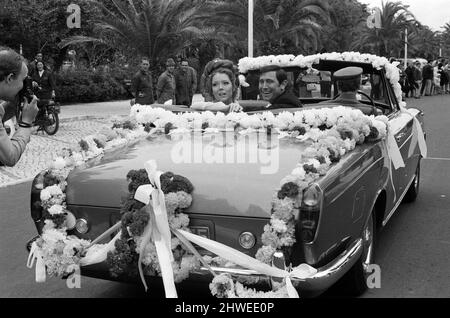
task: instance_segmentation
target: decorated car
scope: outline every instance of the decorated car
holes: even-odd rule
[[[358,295],[365,291],[371,264],[375,264],[374,251],[378,230],[385,226],[402,201],[415,201],[419,190],[421,158],[427,156],[423,126],[423,112],[406,108],[401,99],[398,69],[384,58],[371,55],[349,52],[299,56],[278,56],[241,59],[239,66],[241,74],[248,74],[266,65],[277,65],[292,73],[292,84],[307,85],[296,90],[304,107],[266,111],[260,101],[241,101],[245,113],[193,112],[182,107],[148,106],[134,105],[128,120],[121,120],[80,141],[78,148],[67,150],[33,180],[31,195],[31,214],[40,236],[30,244],[29,267],[36,265],[36,281],[43,282],[47,276],[67,277],[81,270],[82,275],[106,279],[141,283],[149,290],[155,281],[162,279],[167,297],[177,297],[176,284],[185,280],[195,280],[199,288],[210,288],[212,295],[219,297],[291,297],[319,295],[340,280],[344,280],[352,294]],[[338,92],[321,82],[320,72],[332,73],[347,66],[362,67],[366,80],[359,93],[361,97],[357,105],[340,105],[332,102]],[[304,80],[299,77],[318,73]],[[320,90],[331,89],[332,95]]]

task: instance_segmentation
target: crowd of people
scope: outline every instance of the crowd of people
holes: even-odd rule
[[[450,94],[450,65],[448,60],[443,59],[432,61],[428,61],[424,66],[419,60],[409,63],[404,71],[400,64],[401,76],[400,84],[401,83],[405,98],[415,98],[419,99],[423,96],[428,96],[440,94]]]

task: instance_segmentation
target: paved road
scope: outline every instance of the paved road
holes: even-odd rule
[[[392,218],[381,234],[377,250],[377,263],[381,269],[381,288],[367,291],[363,297],[368,298],[391,297],[395,298],[412,297],[450,297],[450,216],[448,207],[450,203],[450,130],[447,120],[450,116],[450,95],[424,98],[410,101],[409,106],[420,108],[426,112],[427,138],[430,158],[423,161],[420,196],[414,204],[403,205]],[[141,287],[83,277],[81,289],[68,289],[64,281],[54,278],[49,279],[45,284],[34,284],[34,271],[25,267],[27,255],[24,249],[25,242],[35,234],[34,226],[29,217],[28,203],[30,183],[28,182],[0,189],[1,206],[0,211],[0,225],[2,229],[0,236],[0,297],[82,297],[91,298],[114,297],[138,297],[145,296]],[[183,297],[208,296],[207,292],[188,293],[181,290],[179,294]],[[160,287],[150,290],[150,297],[162,297],[163,293]],[[339,291],[333,289],[323,297],[340,297]],[[86,122],[85,132],[93,128]],[[71,127],[69,123],[66,129],[68,134]]]

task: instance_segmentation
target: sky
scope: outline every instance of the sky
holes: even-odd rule
[[[442,31],[441,27],[445,24],[450,22],[450,0],[389,0],[394,2],[398,1],[405,5],[410,5],[409,10],[415,17],[419,22],[430,27],[434,31]],[[369,7],[381,7],[382,0],[357,0],[361,3],[369,4]],[[387,0],[383,1],[387,3]]]

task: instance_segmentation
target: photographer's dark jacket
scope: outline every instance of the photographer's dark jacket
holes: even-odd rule
[[[0,166],[14,166],[19,160],[21,156],[25,150],[26,146],[30,140],[30,137],[32,129],[19,127],[11,139],[10,140],[8,136],[6,130],[3,123],[15,116],[15,104],[5,102],[1,103],[0,101]]]
[[[52,96],[51,92],[56,89],[55,81],[52,73],[47,70],[43,70],[42,77],[37,69],[31,76],[33,81],[38,83],[38,84],[40,88],[39,90],[35,91],[35,95],[41,100],[49,100],[53,97]]]

